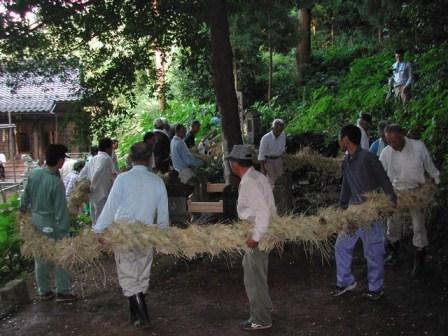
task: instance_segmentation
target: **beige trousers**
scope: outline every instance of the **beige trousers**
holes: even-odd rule
[[[395,96],[396,98],[404,103],[408,102],[411,98],[412,96],[411,87],[405,88],[405,85],[400,85],[402,86],[397,86],[394,88],[395,92]]]
[[[276,179],[282,175],[283,175],[284,171],[283,165],[283,161],[281,157],[280,157],[276,159],[266,159],[264,165],[266,172],[267,177],[269,181],[272,186],[275,185]]]
[[[413,245],[418,248],[420,248],[428,246],[428,242],[427,233],[425,225],[425,217],[423,212],[419,211],[411,211],[410,214],[412,218],[413,232]],[[387,237],[390,242],[394,242],[399,241],[402,237],[403,226],[405,222],[402,217],[398,216],[394,216],[388,219],[387,224]]]
[[[115,257],[119,284],[122,289],[124,296],[130,297],[139,293],[146,293],[149,286],[150,274],[154,252],[152,248],[143,251],[115,252]]]

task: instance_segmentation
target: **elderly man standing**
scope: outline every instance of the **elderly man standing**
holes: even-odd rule
[[[258,158],[261,166],[261,172],[267,176],[269,181],[272,186],[275,185],[277,178],[284,174],[282,155],[285,151],[286,143],[286,136],[284,132],[284,123],[282,119],[275,119],[272,124],[272,130],[263,136],[260,143]]]
[[[357,125],[361,132],[361,141],[360,145],[362,149],[367,150],[369,150],[370,146],[370,141],[368,133],[369,128],[372,121],[372,118],[370,114],[364,113],[360,113],[359,118],[357,121]]]
[[[387,143],[390,145],[384,149],[380,156],[380,159],[393,185],[396,190],[416,190],[421,186],[425,184],[425,170],[436,184],[440,183],[439,173],[432,160],[428,150],[423,142],[406,137],[401,126],[392,124],[386,127],[385,131]],[[428,244],[424,213],[420,210],[413,210],[411,213],[413,228],[413,244],[416,248],[415,257],[415,261],[412,273],[414,277],[422,274],[424,270],[425,253],[425,249]],[[387,231],[387,237],[390,243],[388,247],[390,252],[386,259],[389,264],[394,264],[397,262],[403,223],[400,217],[395,216],[388,220]]]
[[[395,203],[396,197],[391,184],[377,156],[361,148],[361,131],[354,125],[347,125],[341,129],[339,139],[341,149],[346,152],[342,167],[343,178],[340,199],[340,207],[344,209],[349,206],[355,206],[364,202],[366,193],[382,189],[391,199]],[[352,252],[359,238],[363,243],[364,255],[367,261],[368,292],[364,296],[371,300],[377,300],[383,296],[384,274],[384,251],[383,224],[381,220],[377,220],[368,228],[360,228],[351,233],[339,232],[335,246],[335,251],[337,275],[337,285],[335,290],[329,293],[333,296],[340,296],[356,287],[357,283],[351,271]]]
[[[165,173],[169,171],[170,161],[170,138],[165,129],[165,123],[163,119],[159,118],[154,121],[154,131],[153,131],[156,136],[156,138],[153,150],[155,163],[155,171]]]
[[[51,144],[46,151],[46,168],[37,168],[31,171],[29,175],[25,190],[21,198],[21,203],[20,208],[23,213],[31,206],[31,222],[34,227],[40,234],[44,235],[53,240],[60,240],[69,235],[69,216],[65,194],[65,189],[60,177],[59,170],[63,165],[66,157],[67,147],[60,144]],[[45,260],[41,260],[35,259],[35,274],[39,297],[43,300],[51,300],[55,295],[52,289],[50,272],[54,271],[54,275],[56,286],[56,302],[67,302],[77,300],[76,296],[72,295],[70,289],[70,275],[63,269]]]
[[[139,222],[148,225],[158,225],[161,229],[169,226],[168,199],[164,182],[146,168],[152,152],[148,145],[142,141],[131,147],[131,157],[133,164],[132,170],[121,174],[117,177],[103,211],[94,228],[100,242],[104,243],[102,236],[103,231],[115,221],[126,221],[128,226]],[[136,327],[141,328],[148,327],[150,320],[145,299],[145,295],[148,289],[153,255],[153,248],[142,249],[135,249],[124,252],[115,251],[115,256],[119,283],[124,295],[129,301],[131,321]]]
[[[92,158],[86,167],[87,177],[91,184],[90,191],[90,204],[92,223],[94,225],[99,217],[105,204],[113,183],[114,165],[111,157],[113,149],[113,141],[109,138],[104,138],[99,141],[98,150],[99,148],[98,154]]]
[[[195,157],[190,151],[184,141],[186,130],[182,124],[177,124],[175,130],[175,135],[171,141],[171,155],[173,166],[179,174],[179,178],[181,182],[185,184],[195,185],[198,183],[195,180],[196,175],[192,168],[196,168],[203,164],[203,162]]]
[[[252,235],[247,239],[246,244],[248,248],[243,258],[244,282],[250,306],[250,316],[248,320],[241,323],[240,327],[244,330],[249,331],[254,331],[264,329],[268,329],[272,327],[272,319],[271,315],[272,305],[267,281],[268,271],[268,252],[261,251],[258,246],[266,232],[276,211],[273,193],[268,179],[262,174],[256,171],[252,166],[252,156],[250,147],[246,145],[234,145],[228,158],[230,163],[230,168],[233,174],[241,179],[237,204],[237,211],[240,219],[249,221],[253,226]]]

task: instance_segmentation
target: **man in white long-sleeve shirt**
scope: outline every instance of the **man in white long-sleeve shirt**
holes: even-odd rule
[[[284,174],[282,155],[285,151],[286,143],[286,136],[284,132],[284,121],[281,119],[275,119],[272,124],[272,130],[263,136],[260,143],[258,158],[261,168],[261,172],[267,176],[269,181],[272,186],[275,185],[277,178]]]
[[[118,176],[113,186],[103,211],[94,227],[98,240],[102,242],[102,232],[115,221],[127,222],[129,226],[136,222],[148,225],[157,225],[161,228],[166,228],[169,224],[168,199],[165,184],[159,177],[148,170],[147,166],[152,154],[151,150],[145,142],[139,142],[131,147],[132,169]],[[153,259],[153,247],[144,250],[136,249],[125,252],[115,252],[119,283],[125,297],[129,298],[131,321],[136,327],[145,327],[149,325],[149,317],[145,300],[145,294],[148,290],[151,266]]]
[[[271,312],[272,306],[267,282],[268,266],[268,253],[260,250],[257,245],[263,238],[276,211],[273,193],[270,183],[264,175],[256,171],[252,166],[252,156],[250,147],[245,145],[234,145],[229,157],[230,165],[233,174],[241,178],[237,207],[237,211],[240,219],[245,220],[253,224],[253,231],[251,236],[246,242],[248,249],[243,258],[244,281],[246,292],[250,305],[250,318],[240,325],[243,330],[251,331],[271,328],[272,324]]]
[[[86,166],[86,176],[91,183],[90,192],[90,203],[92,223],[94,225],[99,217],[105,204],[111,188],[113,181],[114,165],[111,156],[113,149],[112,139],[108,138],[105,138],[100,140],[98,148],[99,150],[97,155],[92,158]],[[79,175],[84,176],[84,173]]]
[[[425,170],[436,184],[440,183],[440,174],[433,162],[427,148],[422,141],[407,138],[404,133],[401,127],[397,125],[390,125],[385,128],[386,139],[389,145],[381,152],[380,159],[390,179],[395,190],[415,190],[425,183]],[[413,276],[417,276],[421,274],[423,270],[425,255],[425,248],[428,244],[424,213],[420,211],[415,210],[411,212],[413,228],[413,244],[416,249],[415,262],[413,272]],[[386,260],[387,263],[392,264],[396,263],[398,256],[399,244],[402,234],[402,228],[403,224],[401,218],[395,217],[388,220],[387,236],[390,243],[389,248],[390,252]]]

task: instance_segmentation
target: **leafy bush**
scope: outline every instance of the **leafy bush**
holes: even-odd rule
[[[21,257],[20,250],[20,240],[17,227],[17,213],[19,205],[19,201],[17,195],[14,195],[6,204],[0,204],[0,285],[14,278],[24,270],[26,266],[26,261]]]

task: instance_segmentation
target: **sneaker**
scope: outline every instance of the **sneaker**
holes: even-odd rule
[[[380,298],[384,296],[384,292],[381,288],[381,290],[375,291],[368,291],[368,292],[363,294],[363,297],[372,301],[376,301],[380,299]]]
[[[44,301],[48,301],[54,298],[55,297],[55,293],[54,292],[50,290],[50,291],[44,294],[42,294],[38,295],[39,300]]]
[[[333,290],[330,293],[330,295],[335,297],[340,296],[346,293],[355,289],[357,285],[357,283],[355,280],[352,284],[344,287],[340,287],[338,286]]]
[[[64,303],[73,302],[79,299],[78,298],[78,297],[72,294],[58,294],[60,293],[56,294],[56,302],[60,303]]]
[[[263,325],[255,323],[249,319],[250,320],[245,321],[240,324],[240,328],[245,331],[255,331],[259,330],[270,329],[272,326],[272,324]]]

